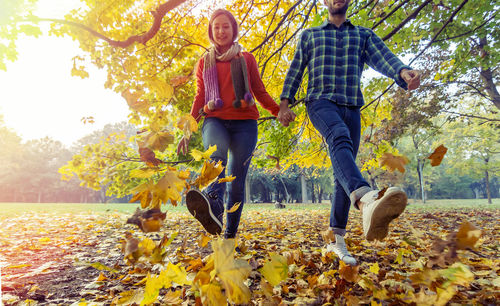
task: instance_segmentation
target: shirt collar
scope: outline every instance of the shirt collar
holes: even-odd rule
[[[351,23],[350,19],[346,19],[344,23],[340,26],[342,27],[343,26],[355,26]],[[320,27],[324,28],[326,27],[330,24],[328,18],[327,18]]]

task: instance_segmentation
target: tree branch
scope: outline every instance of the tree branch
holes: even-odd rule
[[[283,24],[286,19],[293,11],[303,0],[298,0],[283,16],[279,23],[278,23],[273,31],[257,46],[251,50],[250,51],[251,54],[263,46],[269,39],[275,35],[278,30]]]
[[[410,20],[416,18],[416,17],[420,12],[423,9],[430,3],[432,3],[432,0],[427,0],[423,3],[412,13],[404,20],[397,26],[388,34],[384,37],[382,39],[383,41],[387,40],[397,33],[400,29],[404,27]]]
[[[371,29],[375,29],[378,26],[393,14],[397,11],[404,5],[409,2],[409,0],[405,0],[402,2],[397,6],[390,12],[375,24],[371,27]]]
[[[462,117],[472,118],[476,119],[480,119],[485,120],[490,122],[493,121],[499,121],[500,123],[500,119],[496,119],[479,116],[467,114],[464,114],[452,111],[444,111],[442,112],[447,113],[455,115]]]
[[[188,0],[169,0],[158,7],[155,11],[151,11],[154,18],[153,24],[149,30],[145,33],[141,35],[134,35],[123,41],[114,40],[100,33],[89,27],[82,24],[76,22],[58,19],[48,19],[35,17],[31,18],[35,21],[47,21],[65,24],[82,29],[90,33],[96,37],[103,40],[107,42],[112,46],[116,47],[125,48],[131,45],[135,42],[146,44],[146,42],[153,38],[159,30],[161,25],[161,22],[166,13],[170,11]]]

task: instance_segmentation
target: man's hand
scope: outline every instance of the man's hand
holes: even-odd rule
[[[188,147],[190,139],[184,136],[180,141],[177,148],[177,154],[179,155],[181,152],[184,156],[185,155],[188,153]]]
[[[288,104],[288,100],[284,100],[283,99],[280,105],[280,110],[277,117],[278,121],[285,127],[289,126],[289,123],[295,120],[296,116],[296,114],[289,108]]]
[[[413,90],[419,87],[420,85],[420,75],[419,71],[415,70],[402,69],[400,73],[401,78],[407,83],[408,87],[409,90]]]

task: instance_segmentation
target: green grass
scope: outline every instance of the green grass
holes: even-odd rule
[[[107,204],[97,203],[0,203],[0,216],[4,215],[17,214],[25,212],[46,212],[69,213],[81,213],[85,212],[102,213],[120,212],[128,214],[133,213],[140,204],[120,203],[111,203]],[[443,209],[447,210],[458,209],[500,209],[500,199],[493,199],[493,204],[488,204],[486,199],[460,199],[452,200],[448,199],[434,200],[429,200],[424,204],[419,201],[410,200],[408,210],[416,210],[431,211],[437,209]],[[329,210],[330,204],[326,202],[321,203],[307,204],[297,203],[287,204],[285,209],[298,210],[321,209]],[[245,211],[258,211],[271,209],[275,209],[274,204],[268,203],[262,203],[258,204],[245,204]],[[162,207],[170,212],[185,212],[188,210],[182,205],[175,207],[170,205]]]

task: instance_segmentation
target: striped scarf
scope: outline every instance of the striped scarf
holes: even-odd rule
[[[247,77],[247,67],[246,62],[242,54],[241,55],[242,47],[238,43],[234,43],[225,53],[221,54],[217,51],[215,47],[210,48],[204,58],[203,78],[205,89],[205,106],[203,110],[206,114],[207,112],[222,108],[223,102],[220,98],[217,73],[216,64],[216,60],[223,61],[231,61],[231,75],[236,99],[233,103],[234,108],[246,107],[253,105],[254,101],[249,89],[249,83]]]

